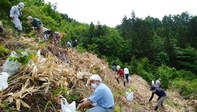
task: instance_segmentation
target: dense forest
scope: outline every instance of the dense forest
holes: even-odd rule
[[[66,41],[72,41],[77,38],[78,42],[77,50],[80,52],[91,52],[97,54],[101,58],[108,62],[110,68],[114,61],[122,67],[127,65],[131,73],[137,73],[149,82],[158,78],[162,78],[162,87],[166,89],[173,89],[177,91],[186,98],[197,95],[197,55],[197,16],[190,15],[189,12],[185,12],[175,15],[166,15],[160,20],[149,16],[144,19],[135,16],[135,11],[132,11],[130,17],[123,17],[122,22],[114,28],[109,27],[105,25],[101,25],[99,22],[96,24],[87,24],[81,23],[74,19],[69,17],[69,15],[60,13],[56,10],[57,6],[54,4],[44,2],[44,0],[23,0],[25,7],[23,10],[23,33],[30,37],[34,37],[34,33],[30,28],[30,23],[28,23],[27,18],[30,15],[38,18],[41,20],[45,27],[50,29],[54,32],[55,31],[63,32],[67,34],[62,38],[62,46],[65,46]],[[18,0],[1,0],[0,3],[0,19],[3,23],[5,28],[13,28],[12,24],[9,18],[9,13],[11,6],[15,5],[21,1]]]

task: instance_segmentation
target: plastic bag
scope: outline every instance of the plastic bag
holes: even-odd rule
[[[7,88],[8,86],[8,85],[7,81],[9,76],[8,73],[4,72],[1,72],[0,75],[0,91],[1,91]]]
[[[41,49],[39,49],[36,54],[37,54],[38,58],[39,61],[41,57]]]
[[[16,60],[17,61],[13,61],[8,58],[7,59],[6,61],[3,65],[3,72],[7,72],[10,76],[11,75],[15,74],[18,70],[19,66],[20,68],[21,63],[20,63]],[[17,53],[13,51],[12,50],[10,57],[17,57]]]
[[[130,92],[127,96],[127,100],[132,101],[133,99],[133,92]]]
[[[131,79],[130,75],[128,79],[131,80]]]
[[[129,89],[126,91],[126,96],[127,100],[132,101],[133,99],[133,91]]]
[[[61,104],[62,112],[76,112],[76,102],[74,101],[70,104],[69,105],[67,101],[63,96],[61,99]]]

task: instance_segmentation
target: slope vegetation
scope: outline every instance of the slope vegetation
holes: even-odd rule
[[[0,99],[0,111],[4,111],[8,110],[13,112],[20,110],[23,112],[57,112],[61,111],[59,95],[65,96],[69,103],[75,100],[78,103],[82,98],[90,96],[92,91],[89,85],[88,80],[91,74],[100,74],[103,80],[111,89],[113,93],[115,100],[115,104],[116,106],[114,110],[116,112],[150,112],[153,108],[156,103],[156,95],[150,104],[147,103],[151,93],[149,90],[149,85],[143,78],[136,74],[131,74],[130,81],[125,88],[122,81],[119,85],[115,79],[115,73],[110,69],[108,64],[106,61],[99,58],[93,53],[83,53],[77,52],[76,48],[60,48],[53,45],[49,43],[37,43],[34,38],[25,37],[23,36],[19,41],[14,38],[10,36],[10,39],[6,39],[1,37],[1,44],[11,51],[16,51],[19,49],[26,51],[30,55],[32,55],[32,59],[26,64],[21,66],[17,73],[9,77],[8,83],[9,87],[0,93]],[[186,102],[176,91],[166,90],[168,97],[164,104],[165,109],[159,109],[158,112],[191,112],[196,110],[190,106],[188,106]],[[131,88],[134,92],[134,97],[133,101],[127,101],[125,91]],[[1,57],[0,64],[2,66],[9,54],[8,52],[5,57]],[[36,52],[40,50],[40,53]]]

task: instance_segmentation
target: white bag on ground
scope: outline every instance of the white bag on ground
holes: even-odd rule
[[[126,91],[126,96],[127,100],[132,101],[133,99],[133,91],[131,91],[130,89]]]
[[[128,79],[131,80],[131,79],[130,75]]]
[[[18,70],[19,66],[20,68],[21,62],[20,64],[17,60],[15,61],[11,61],[8,57],[6,61],[3,65],[3,72],[7,72],[10,76],[11,75],[15,74]],[[17,57],[17,53],[13,51],[12,50],[10,57]]]
[[[68,104],[67,100],[63,97],[59,100],[61,100],[61,104],[62,112],[76,112],[76,102],[74,101],[70,104]]]
[[[8,73],[4,72],[1,72],[0,75],[0,91],[1,91],[7,88],[8,86],[8,85],[7,81],[9,76]]]
[[[133,99],[133,92],[129,93],[127,96],[127,100],[132,101]]]

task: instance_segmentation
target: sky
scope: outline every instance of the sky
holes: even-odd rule
[[[53,4],[57,3],[57,11],[61,13],[67,14],[69,17],[74,19],[79,22],[84,23],[90,24],[92,21],[95,25],[99,21],[101,25],[106,25],[110,27],[114,27],[117,25],[121,24],[122,20],[125,15],[127,18],[131,18],[131,14],[132,10],[135,12],[135,16],[139,18],[145,19],[148,16],[161,19],[166,15],[168,16],[169,14],[174,15],[180,14],[187,11],[190,15],[197,15],[197,4],[196,0],[45,0],[45,3],[51,2]]]

